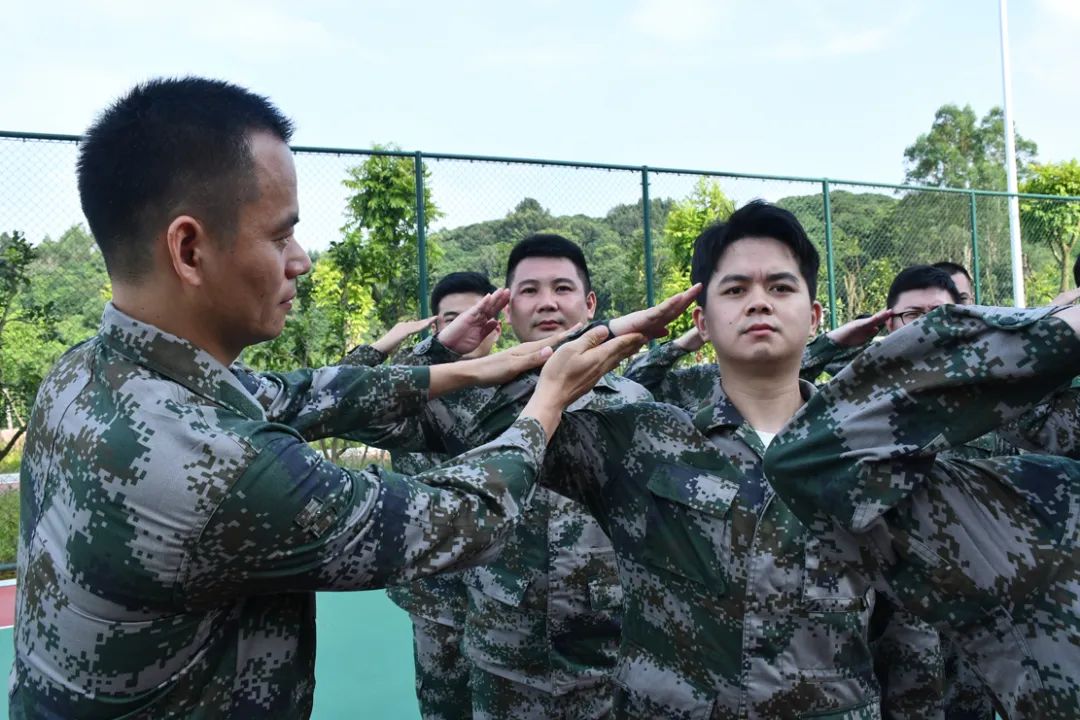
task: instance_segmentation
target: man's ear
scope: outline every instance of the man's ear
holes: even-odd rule
[[[594,291],[590,290],[586,296],[587,319],[591,321],[593,319],[597,305],[597,297]]]
[[[811,320],[810,337],[814,337],[817,333],[821,323],[823,314],[823,307],[820,302],[815,300],[812,304],[811,313]]]
[[[699,333],[706,343],[710,342],[710,338],[708,332],[707,322],[705,317],[704,308],[697,304],[693,309],[693,322]]]
[[[204,280],[204,262],[207,245],[211,242],[201,222],[190,215],[181,215],[173,219],[166,231],[166,250],[170,266],[182,283],[194,286],[201,286]]]

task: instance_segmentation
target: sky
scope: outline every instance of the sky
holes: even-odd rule
[[[980,117],[1002,98],[997,0],[811,0],[662,0],[393,2],[377,0],[312,0],[302,3],[267,0],[187,0],[183,3],[149,3],[138,0],[20,2],[0,0],[7,29],[0,81],[0,130],[80,134],[103,107],[138,81],[156,76],[196,74],[228,79],[268,96],[297,122],[295,144],[358,148],[391,142],[406,150],[560,159],[902,183],[904,148],[929,129],[935,110],[944,103],[971,104]],[[1074,77],[1080,62],[1080,0],[1011,0],[1010,17],[1015,123],[1020,133],[1038,142],[1041,161],[1080,158],[1080,85]],[[455,220],[475,219],[477,212],[459,210]]]

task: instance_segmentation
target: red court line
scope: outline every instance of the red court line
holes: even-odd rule
[[[15,601],[16,587],[14,584],[0,586],[0,629],[6,629],[13,626],[15,610]]]

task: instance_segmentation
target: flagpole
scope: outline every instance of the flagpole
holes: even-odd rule
[[[1009,222],[1014,307],[1026,307],[1020,225],[1014,126],[1012,118],[1011,64],[1010,59],[1008,35],[1007,0],[999,0],[1001,53],[1004,103],[1004,128],[1006,160]]]

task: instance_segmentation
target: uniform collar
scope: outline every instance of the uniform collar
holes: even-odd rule
[[[722,383],[717,381],[711,400],[700,408],[693,418],[693,422],[698,431],[707,436],[717,430],[735,430],[746,423],[739,411],[729,399],[723,389]],[[800,392],[804,400],[808,400],[816,391],[812,383],[799,379]]]
[[[103,343],[114,351],[136,363],[165,376],[212,402],[225,406],[240,414],[252,419],[265,419],[263,409],[234,373],[208,353],[188,341],[124,314],[110,302],[105,305],[100,328],[100,337]]]

